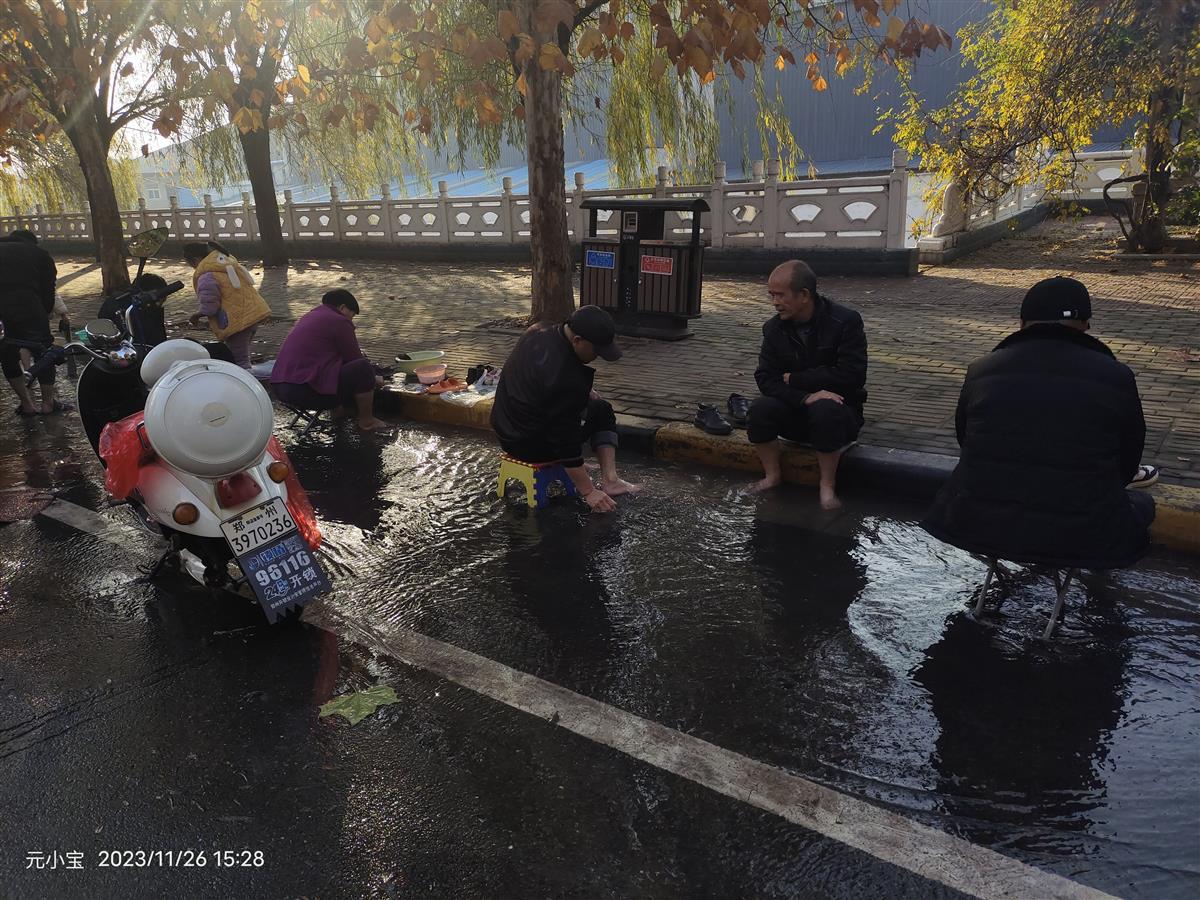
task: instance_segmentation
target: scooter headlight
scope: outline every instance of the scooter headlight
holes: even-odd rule
[[[183,526],[189,526],[194,524],[198,521],[199,515],[199,509],[193,504],[188,502],[184,502],[177,505],[173,511],[173,518],[176,523]]]
[[[275,461],[268,466],[267,472],[272,481],[276,483],[281,483],[285,481],[290,473],[290,469],[288,465],[281,461]]]

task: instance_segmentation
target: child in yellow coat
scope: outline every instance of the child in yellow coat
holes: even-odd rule
[[[219,244],[211,241],[207,243],[188,243],[184,249],[185,259],[194,267],[193,284],[198,302],[198,310],[190,319],[196,325],[202,317],[207,317],[209,326],[216,338],[226,344],[238,365],[245,369],[250,369],[250,348],[257,326],[270,317],[270,307],[257,290],[249,273]]]

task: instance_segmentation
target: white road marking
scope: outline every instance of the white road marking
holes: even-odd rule
[[[903,817],[859,799],[580,694],[466,650],[402,627],[385,633],[343,615],[324,600],[305,609],[305,620],[466,688],[729,797],[745,803],[957,891],[980,898],[1071,898],[1077,900],[1102,900],[1111,896]],[[137,532],[72,503],[59,500],[40,513],[122,547]]]
[[[134,528],[111,520],[94,511],[65,500],[57,499],[39,513],[83,532],[88,533],[122,548],[127,548],[131,540],[140,538],[153,540],[152,536]]]
[[[514,708],[535,716],[646,763],[763,810],[935,882],[975,897],[1110,898],[1107,894],[939,831],[809,780],[627,712],[455,646],[402,627],[385,633],[342,615],[324,601],[306,608],[305,620]]]

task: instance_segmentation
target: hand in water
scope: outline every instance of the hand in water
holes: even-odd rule
[[[593,512],[609,512],[616,509],[616,504],[608,494],[601,490],[595,489],[584,498],[585,501]]]

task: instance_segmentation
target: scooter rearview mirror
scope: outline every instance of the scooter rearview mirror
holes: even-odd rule
[[[136,278],[140,278],[144,270],[146,259],[157,254],[169,236],[169,230],[165,225],[140,232],[129,239],[128,248],[130,254],[139,260]]]
[[[136,258],[145,259],[157,254],[169,236],[169,230],[165,225],[157,228],[150,229],[137,233],[128,240],[128,247],[130,254]]]

